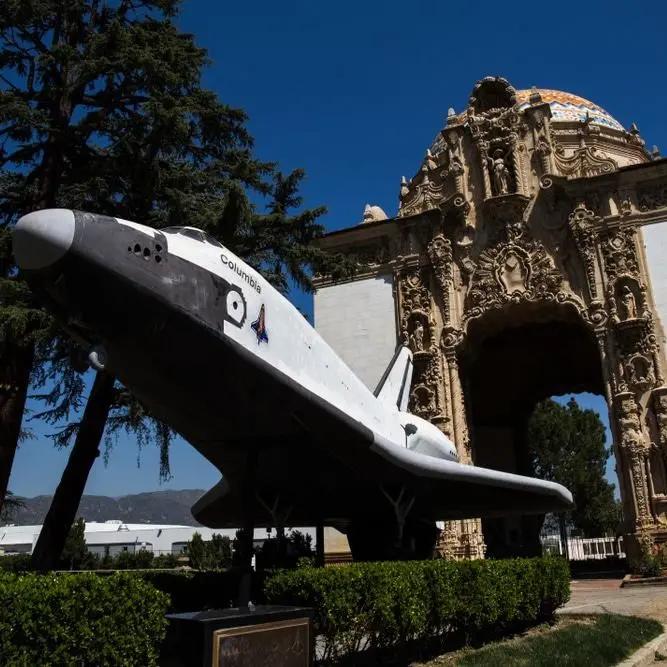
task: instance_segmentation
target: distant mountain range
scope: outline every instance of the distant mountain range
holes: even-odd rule
[[[84,495],[80,504],[77,516],[82,517],[87,521],[103,521],[117,519],[127,523],[142,523],[188,525],[200,525],[192,516],[190,508],[206,491],[197,489],[189,490],[170,490],[142,493],[114,498],[106,496]],[[18,498],[24,505],[14,511],[9,522],[18,525],[41,524],[49,508],[52,497],[44,495],[31,498]]]

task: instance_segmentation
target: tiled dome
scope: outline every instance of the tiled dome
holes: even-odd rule
[[[584,121],[587,113],[593,123],[621,131],[624,129],[622,125],[597,104],[571,93],[556,90],[544,89],[534,89],[530,90],[520,90],[515,93],[521,110],[529,106],[529,95],[539,92],[544,102],[549,103],[552,113],[552,121]]]

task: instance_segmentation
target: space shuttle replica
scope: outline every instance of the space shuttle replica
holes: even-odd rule
[[[332,525],[346,532],[355,559],[389,558],[398,551],[428,558],[435,542],[437,520],[561,511],[572,507],[572,495],[556,483],[459,463],[455,446],[435,425],[407,412],[413,360],[409,348],[400,347],[375,392],[370,392],[296,309],[257,272],[206,233],[191,227],[172,227],[158,230],[129,221],[64,209],[51,209],[27,214],[16,225],[13,238],[15,258],[24,276],[69,335],[90,351],[91,364],[114,375],[144,403],[151,413],[171,426],[222,472],[222,480],[196,503],[192,510],[196,519],[209,527],[236,527],[242,524],[252,497],[257,525]],[[248,478],[249,451],[257,462]]]

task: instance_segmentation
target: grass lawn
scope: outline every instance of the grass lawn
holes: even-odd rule
[[[444,665],[452,665],[472,667],[526,666],[535,667],[557,667],[568,666],[602,667],[616,664],[662,632],[662,626],[657,621],[625,616],[607,614],[587,617],[572,616],[560,617],[555,626],[539,628],[519,637],[491,644],[479,649],[467,649],[451,654],[444,655],[427,663],[423,663],[422,667],[434,667]]]

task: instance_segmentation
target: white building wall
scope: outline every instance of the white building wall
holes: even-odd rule
[[[213,534],[220,534],[233,540],[236,534],[236,529],[212,529],[203,527],[143,524],[127,524],[114,520],[106,522],[86,522],[84,537],[89,551],[100,556],[107,554],[114,556],[123,551],[134,552],[142,550],[151,551],[156,554],[180,554],[187,542],[191,540],[194,533],[199,533],[204,541],[210,541]],[[6,554],[31,553],[38,539],[42,525],[11,526],[0,527],[0,556]],[[254,543],[259,546],[267,537],[275,537],[275,531],[269,533],[266,528],[255,528],[253,537]],[[295,528],[310,535],[315,546],[315,531],[311,528]]]
[[[651,283],[654,301],[662,326],[658,328],[662,339],[660,342],[664,348],[664,327],[667,322],[667,222],[663,222],[642,227],[649,276]]]
[[[374,390],[394,354],[397,344],[393,287],[391,275],[377,277],[320,288],[314,294],[314,314],[315,328],[323,338],[366,385],[369,389]]]

